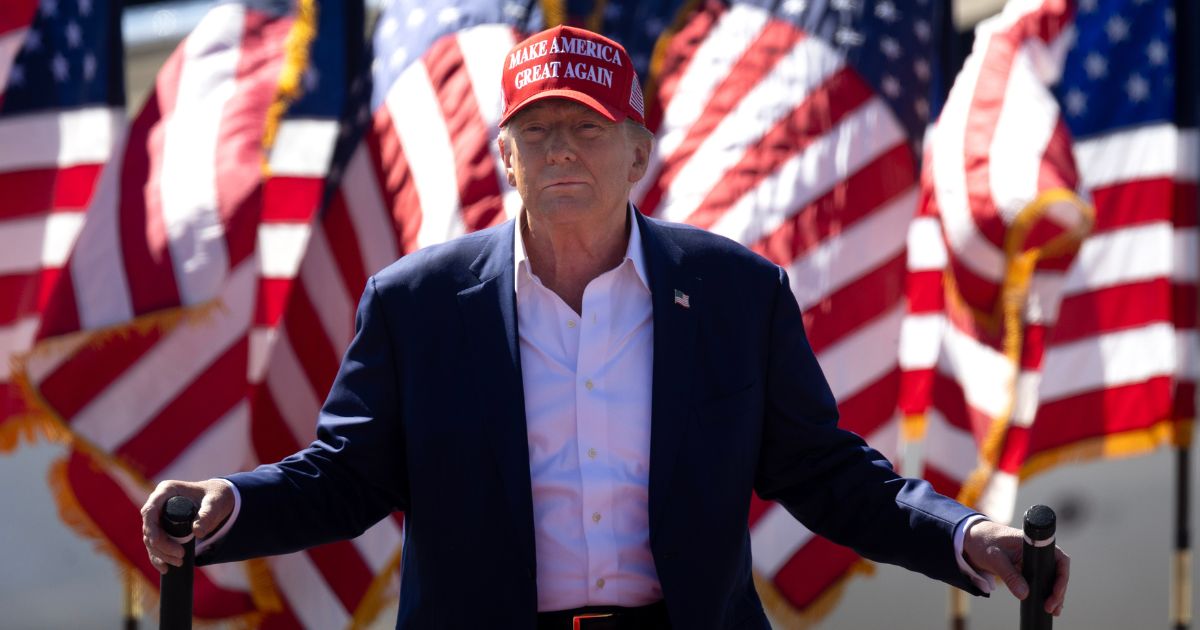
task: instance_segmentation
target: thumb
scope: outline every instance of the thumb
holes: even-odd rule
[[[988,547],[986,554],[989,562],[989,569],[1004,582],[1009,591],[1019,600],[1024,600],[1029,594],[1028,584],[1009,558],[1000,547],[994,545]]]
[[[203,539],[216,530],[228,515],[228,510],[222,509],[222,504],[219,500],[219,495],[209,492],[204,495],[197,513],[197,516],[193,524],[193,532],[197,539]]]

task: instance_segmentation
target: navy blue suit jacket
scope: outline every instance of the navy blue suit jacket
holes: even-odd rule
[[[406,537],[398,628],[535,628],[536,613],[534,528],[514,289],[513,221],[407,256],[370,279],[357,311],[356,334],[321,413],[316,443],[277,464],[230,476],[242,496],[241,514],[227,535],[201,562],[218,562],[286,552],[358,534],[396,509],[406,512]],[[956,566],[951,540],[955,525],[973,512],[933,491],[925,482],[898,477],[885,459],[855,435],[837,428],[837,406],[806,339],[800,314],[783,270],[731,241],[697,229],[648,219],[637,213],[653,300],[654,345],[649,503],[650,545],[674,628],[767,628],[767,622],[753,584],[747,520],[752,491],[781,503],[807,527],[874,560],[897,564],[975,592]],[[676,289],[689,296],[689,309],[673,303]]]

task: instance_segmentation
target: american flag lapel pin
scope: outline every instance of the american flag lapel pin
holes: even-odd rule
[[[674,293],[674,303],[680,306],[685,309],[691,308],[690,307],[689,295],[675,288]]]

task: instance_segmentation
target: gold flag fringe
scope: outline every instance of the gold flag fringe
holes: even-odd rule
[[[588,30],[598,33],[602,33],[604,25],[603,22],[605,12],[608,3],[607,0],[595,0],[592,10],[585,21],[585,25]]]
[[[120,580],[139,596],[138,600],[128,604],[135,609],[140,605],[143,610],[157,608],[157,587],[149,582],[144,575],[130,564],[104,535],[101,529],[88,515],[79,502],[69,482],[67,471],[69,455],[53,463],[48,474],[48,482],[55,499],[60,519],[82,538],[92,543],[98,552],[109,558],[116,564]],[[193,626],[199,628],[232,628],[249,630],[259,626],[265,614],[261,610],[233,617],[217,620],[193,619]]]
[[[678,10],[668,28],[661,33],[656,42],[652,52],[644,93],[645,108],[648,112],[659,99],[658,90],[666,55],[671,43],[678,32],[685,26],[699,4],[700,0],[686,0]]]
[[[132,322],[89,333],[76,333],[68,338],[55,338],[39,344],[28,353],[13,358],[12,380],[28,412],[0,423],[0,453],[10,452],[22,443],[35,443],[40,436],[80,451],[102,470],[120,470],[145,489],[152,485],[133,464],[100,448],[70,429],[69,425],[43,397],[29,377],[26,363],[29,359],[54,352],[64,346],[99,347],[115,340],[158,331],[169,332],[179,325],[201,323],[210,320],[215,310],[226,308],[218,300],[196,306],[171,309],[140,317]],[[53,465],[49,474],[49,484],[56,501],[61,520],[82,537],[93,542],[99,551],[113,560],[121,570],[139,580],[146,607],[156,606],[157,589],[126,561],[81,507],[70,486],[66,472],[67,460],[63,459]],[[250,598],[258,610],[223,620],[198,620],[197,625],[231,624],[236,628],[253,628],[258,626],[265,614],[283,609],[275,582],[265,560],[243,561],[250,586]],[[85,339],[80,345],[80,334]]]
[[[926,435],[928,422],[925,413],[918,414],[907,414],[901,420],[900,426],[902,439],[907,442],[915,442],[923,440],[924,436]]]
[[[0,454],[9,454],[15,451],[21,444],[35,444],[41,441],[52,443],[68,443],[72,440],[70,432],[47,416],[38,413],[30,412],[13,416],[0,423]]]
[[[1096,437],[1039,453],[1029,458],[1023,465],[1019,476],[1022,481],[1061,464],[1111,458],[1126,458],[1145,454],[1164,445],[1172,445],[1182,448],[1190,448],[1192,439],[1193,419],[1173,419],[1161,421],[1151,426],[1124,432]]]
[[[280,74],[275,98],[267,111],[262,144],[264,155],[262,171],[264,177],[270,177],[269,154],[274,144],[281,119],[292,104],[301,96],[303,76],[310,63],[310,47],[317,34],[317,8],[314,0],[299,0],[297,4],[297,14],[284,45],[284,61]]]
[[[1040,260],[1066,254],[1078,248],[1094,223],[1095,209],[1067,189],[1051,189],[1042,193],[1018,213],[1006,235],[1004,247],[1007,263],[999,300],[993,312],[983,312],[964,303],[949,272],[945,276],[945,292],[948,305],[969,310],[978,324],[994,334],[1003,323],[1003,354],[1013,367],[1015,380],[1020,371],[1020,360],[1025,330],[1022,314],[1032,276]],[[964,483],[957,498],[962,503],[975,507],[998,464],[1003,444],[1011,419],[1015,385],[1004,413],[993,419],[980,450],[980,462]],[[1026,240],[1036,223],[1042,219],[1049,205],[1062,202],[1076,204],[1085,219],[1075,229],[1063,233],[1040,247],[1025,250]]]
[[[795,607],[779,590],[771,580],[763,576],[757,570],[753,574],[755,587],[763,603],[775,621],[782,627],[799,630],[813,627],[835,609],[851,579],[859,575],[868,576],[874,575],[875,567],[871,562],[860,558],[839,578],[824,591],[807,607],[801,610]]]
[[[350,630],[359,630],[368,626],[377,618],[385,606],[396,599],[387,593],[387,589],[397,575],[402,557],[402,551],[398,549],[375,577],[357,608],[350,625]]]
[[[551,28],[565,23],[566,19],[566,11],[563,0],[540,0],[543,13],[543,19],[545,28]]]

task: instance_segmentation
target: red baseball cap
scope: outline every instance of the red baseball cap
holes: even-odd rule
[[[503,115],[499,124],[503,125],[523,107],[546,98],[565,98],[586,105],[616,123],[628,117],[644,125],[643,97],[637,75],[629,56],[621,44],[593,32],[569,26],[557,26],[538,33],[515,45],[506,56],[502,73]]]

